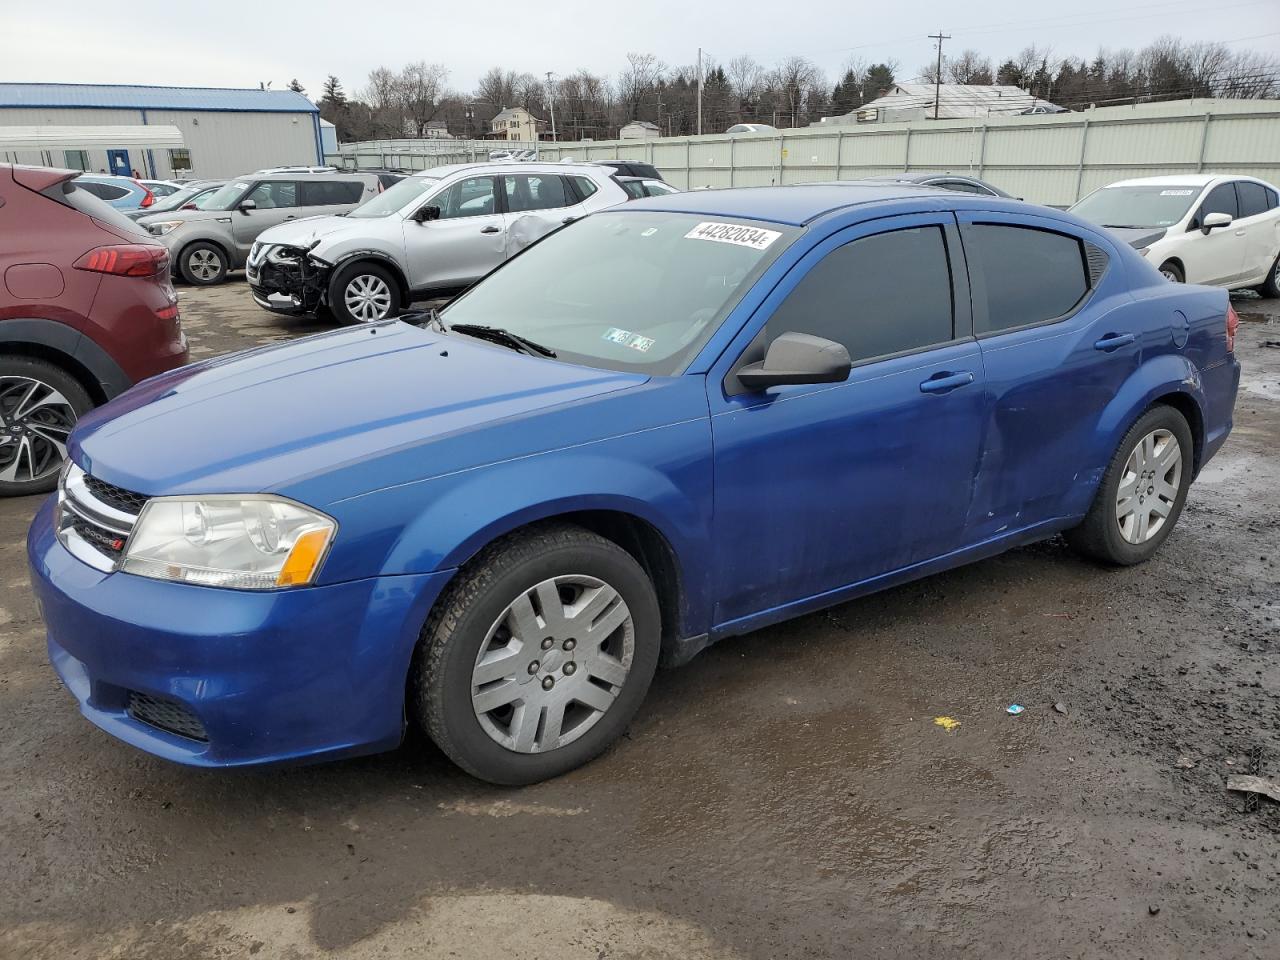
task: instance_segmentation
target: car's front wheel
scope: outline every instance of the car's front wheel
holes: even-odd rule
[[[330,284],[328,304],[338,322],[347,326],[370,323],[396,316],[402,309],[399,285],[389,270],[374,263],[356,263],[339,270]]]
[[[200,241],[184,247],[179,260],[179,270],[184,280],[191,285],[201,286],[214,285],[222,282],[226,279],[229,267],[226,255],[216,244]]]
[[[1171,261],[1166,261],[1159,269],[1160,273],[1169,281],[1177,283],[1185,283],[1185,274],[1179,265],[1175,262]]]
[[[483,551],[459,576],[428,621],[415,658],[411,687],[418,713],[430,737],[459,766],[480,779],[504,785],[529,784],[562,774],[595,758],[624,732],[647,692],[659,658],[660,618],[654,587],[637,561],[614,543],[578,526],[549,526],[502,540]]]
[[[43,493],[53,489],[67,454],[67,439],[78,418],[92,407],[92,401],[80,383],[62,369],[44,361],[29,357],[0,357],[0,495],[9,496]]]
[[[1194,449],[1191,431],[1184,416],[1171,406],[1157,405],[1148,410],[1126,433],[1107,468],[1088,514],[1080,525],[1065,534],[1070,545],[1085,556],[1116,565],[1132,565],[1148,560],[1169,536],[1183,509],[1192,477]]]

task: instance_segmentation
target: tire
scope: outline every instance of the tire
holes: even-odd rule
[[[228,272],[229,266],[226,254],[220,247],[211,242],[199,241],[185,246],[180,255],[178,265],[180,274],[187,283],[196,286],[210,286],[225,282]]]
[[[1278,255],[1271,268],[1266,280],[1260,285],[1254,288],[1260,296],[1271,299],[1280,298],[1280,255]]]
[[[1181,283],[1185,283],[1185,274],[1182,268],[1176,263],[1172,261],[1168,261],[1160,266],[1159,272],[1172,282]]]
[[[575,525],[550,525],[513,535],[486,548],[462,571],[433,611],[419,642],[410,679],[410,694],[420,723],[439,748],[471,776],[499,785],[524,785],[555,777],[586,763],[607,749],[626,729],[646,695],[660,656],[660,615],[654,587],[637,561],[614,543]],[[594,621],[598,636],[584,635],[586,620],[560,619],[566,605]],[[551,619],[524,601],[558,613]],[[520,637],[522,622],[533,639]],[[557,738],[549,739],[559,716]]]
[[[1084,556],[1111,565],[1133,565],[1150,559],[1170,534],[1184,507],[1193,472],[1194,441],[1186,419],[1174,408],[1161,404],[1152,407],[1127,431],[1105,472],[1090,510],[1081,524],[1066,533],[1067,543]],[[1176,443],[1177,470],[1155,461],[1142,462],[1141,457],[1161,458],[1168,442]],[[1131,495],[1121,504],[1121,484],[1132,487]],[[1137,487],[1135,474],[1146,475],[1146,490]],[[1122,516],[1122,509],[1132,506],[1133,512]]]
[[[17,496],[43,493],[53,490],[66,456],[66,438],[74,424],[94,405],[84,387],[64,369],[42,360],[17,356],[2,356],[0,360],[0,496]]]
[[[339,270],[331,281],[328,290],[328,304],[338,322],[343,325],[359,325],[397,316],[403,309],[398,282],[389,270],[377,264],[366,261],[349,265]]]

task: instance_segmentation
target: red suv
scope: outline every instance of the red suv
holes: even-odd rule
[[[75,184],[78,171],[0,164],[0,495],[30,494],[52,490],[65,457],[67,436],[80,416],[141,380],[185,363],[188,355],[165,247],[126,217]]]

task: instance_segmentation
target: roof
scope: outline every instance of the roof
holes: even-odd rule
[[[528,110],[522,107],[517,106],[503,109],[493,117],[491,122],[503,119],[510,119],[515,117],[520,114],[528,115],[538,122],[545,122],[540,120]]]
[[[531,174],[549,174],[572,175],[576,172],[584,173],[593,170],[601,170],[600,165],[584,162],[572,163],[545,161],[518,162],[506,161],[479,161],[480,162],[444,165],[416,172],[412,176],[442,179],[464,170],[478,173]]]
[[[307,113],[319,113],[318,109],[305,95],[289,90],[149,86],[49,83],[0,83],[0,108],[75,108]]]
[[[633,120],[628,123],[623,125],[624,128],[628,126],[639,126],[647,129],[660,130],[660,128],[654,123],[648,121],[638,120]]]
[[[1018,87],[1008,85],[943,84],[936,88],[939,107],[938,119],[953,119],[992,115],[1014,115],[1038,106],[1056,107],[1044,99],[1035,97]],[[872,108],[885,111],[927,108],[928,116],[932,117],[936,85],[925,83],[898,83],[893,86],[887,94],[863,105],[848,115],[853,115]]]
[[[626,205],[625,210],[654,210],[695,213],[711,217],[731,217],[803,226],[833,211],[857,205],[915,198],[951,203],[968,196],[932,187],[909,184],[852,181],[839,184],[804,184],[779,187],[753,187],[685,192],[632,201]],[[996,198],[974,197],[968,199],[1001,202]]]
[[[1188,174],[1184,175],[1173,175],[1139,178],[1133,178],[1119,181],[1106,185],[1106,187],[1133,186],[1137,185],[1160,186],[1197,186],[1202,187],[1222,178],[1223,174]]]

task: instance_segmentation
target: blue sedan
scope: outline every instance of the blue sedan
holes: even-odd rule
[[[1168,283],[1131,248],[1066,212],[913,185],[858,183],[672,194],[599,213],[545,237],[438,314],[368,324],[188,367],[148,381],[80,421],[58,494],[40,509],[27,543],[53,665],[89,720],[132,745],[181,763],[215,767],[337,757],[393,748],[414,723],[470,774],[505,785],[533,782],[571,770],[607,749],[637,713],[659,663],[678,664],[714,642],[1060,533],[1083,555],[1108,564],[1144,562],[1170,537],[1196,474],[1227,439],[1240,374],[1232,348],[1237,320],[1224,290]]]

